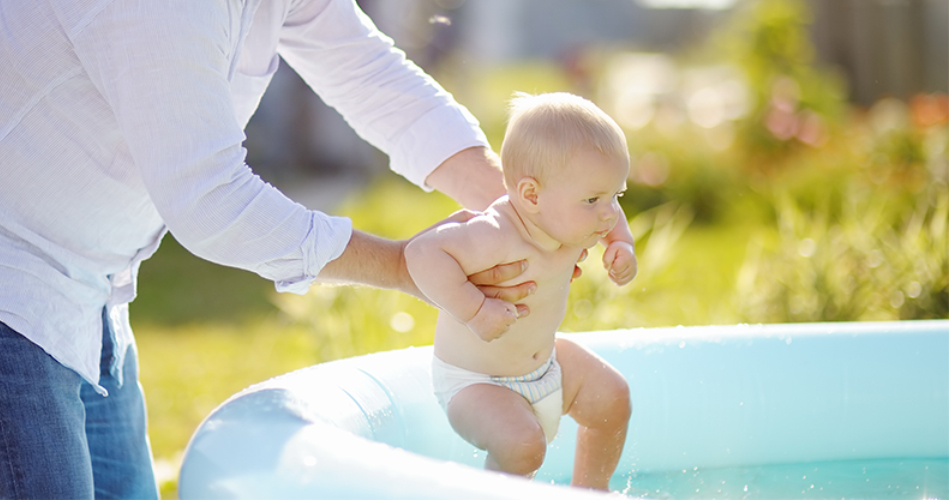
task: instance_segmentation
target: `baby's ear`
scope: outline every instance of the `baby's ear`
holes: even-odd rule
[[[540,190],[538,181],[532,177],[524,177],[518,181],[517,186],[516,193],[522,206],[529,212],[533,213],[538,210],[538,195]]]

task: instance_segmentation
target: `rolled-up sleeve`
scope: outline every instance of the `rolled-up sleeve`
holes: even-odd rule
[[[244,161],[243,132],[236,120],[228,80],[240,44],[241,12],[237,2],[195,2],[191,0],[169,0],[160,2],[111,2],[69,35],[83,67],[113,112],[127,152],[117,150],[116,157],[130,155],[147,195],[174,236],[193,253],[208,260],[253,271],[275,282],[280,290],[304,292],[323,266],[343,252],[352,233],[350,221],[305,209],[253,174]]]
[[[327,104],[337,109],[360,136],[390,156],[391,169],[426,190],[425,178],[443,161],[457,152],[470,147],[489,145],[476,119],[434,80],[406,58],[403,52],[394,47],[391,39],[379,32],[368,17],[358,9],[352,0],[298,0],[289,12],[281,34],[279,53],[323,99]]]

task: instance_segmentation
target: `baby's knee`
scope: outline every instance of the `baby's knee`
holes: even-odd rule
[[[599,387],[602,396],[600,400],[606,403],[604,408],[602,408],[604,419],[610,421],[625,425],[631,417],[632,411],[632,404],[629,386],[625,378],[617,372],[611,371]]]
[[[537,471],[543,463],[547,447],[547,439],[539,424],[536,428],[522,434],[506,443],[502,450],[496,450],[490,452],[494,459],[505,472],[527,476]]]

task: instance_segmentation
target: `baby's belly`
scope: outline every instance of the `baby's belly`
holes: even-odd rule
[[[557,301],[543,301],[545,307],[539,305],[537,300],[531,307],[531,314],[518,320],[508,332],[492,342],[483,341],[465,325],[456,321],[449,315],[440,313],[437,325],[434,352],[441,360],[464,369],[496,376],[516,376],[531,372],[542,365],[549,357],[553,349],[555,335],[564,316],[566,302],[565,298]]]

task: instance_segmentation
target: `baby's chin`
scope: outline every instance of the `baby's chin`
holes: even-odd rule
[[[585,240],[576,246],[587,249],[590,249],[598,244],[602,237],[598,234],[594,234],[589,237]]]
[[[597,245],[605,235],[598,233],[594,233],[580,239],[568,241],[566,239],[560,240],[560,243],[565,246],[581,249],[589,249]]]

